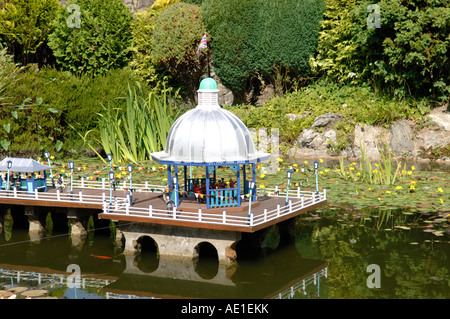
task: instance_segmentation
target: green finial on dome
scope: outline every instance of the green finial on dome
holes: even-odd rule
[[[217,84],[215,80],[211,78],[206,78],[201,81],[199,89],[202,90],[207,89],[212,90],[216,90],[218,89]]]

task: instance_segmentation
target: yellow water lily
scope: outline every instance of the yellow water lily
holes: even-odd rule
[[[265,176],[265,174],[261,174],[260,177],[260,178],[264,178]]]
[[[304,164],[308,164],[308,160],[307,162],[305,159]]]
[[[399,190],[403,189],[403,187],[401,186],[396,186],[396,189]]]
[[[408,175],[412,175],[412,171],[408,171]]]
[[[411,170],[414,171],[415,170],[415,166],[411,166]]]
[[[319,159],[319,162],[322,163],[323,163],[323,159]]]
[[[387,194],[391,194],[393,192],[390,191],[386,191]]]
[[[443,193],[443,189],[440,187],[438,187],[438,191],[442,193]]]
[[[443,198],[440,198],[440,202],[443,206],[444,203],[442,199]]]
[[[281,158],[276,159],[280,162],[283,162],[283,159]]]

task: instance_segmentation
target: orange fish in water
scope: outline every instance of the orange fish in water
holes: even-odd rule
[[[106,256],[95,255],[91,254],[92,257],[102,259],[106,259],[110,260],[114,258]]]

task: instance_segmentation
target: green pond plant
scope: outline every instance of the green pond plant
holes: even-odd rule
[[[99,118],[100,142],[105,152],[113,154],[114,160],[129,160],[134,163],[145,161],[150,159],[150,153],[164,149],[167,135],[173,123],[178,116],[180,111],[173,108],[167,94],[167,90],[163,90],[161,98],[152,91],[144,98],[140,84],[138,82],[133,86],[129,86],[126,98],[126,104],[125,109],[118,108],[111,104],[103,107],[103,112],[98,114]]]

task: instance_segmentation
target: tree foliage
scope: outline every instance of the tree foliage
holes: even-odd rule
[[[190,97],[191,101],[195,101],[195,93],[198,87],[199,82],[207,61],[204,57],[204,49],[201,53],[203,58],[199,59],[197,55],[197,51],[201,38],[206,32],[201,8],[195,5],[179,2],[170,6],[163,12],[157,18],[151,39],[152,50],[151,55],[154,62],[159,66],[163,67],[176,77],[185,87]]]
[[[169,4],[170,5],[180,0],[158,0],[150,7],[143,11],[137,13],[132,23],[132,34],[133,40],[131,48],[132,54],[130,65],[136,72],[140,76],[152,87],[155,92],[161,91],[171,76],[166,70],[155,63],[152,58],[152,46],[151,41],[156,21],[159,15],[168,8]]]
[[[311,66],[319,74],[324,74],[340,82],[350,82],[368,81],[376,87],[400,97],[407,95],[420,96],[430,96],[436,100],[445,101],[450,94],[450,61],[448,52],[450,45],[449,31],[450,25],[450,2],[443,0],[410,1],[396,0],[383,0],[377,3],[379,10],[379,27],[373,26],[370,20],[376,12],[369,7],[370,2],[358,0],[347,1],[339,0],[326,0],[327,6],[322,23],[317,56],[311,60]]]
[[[0,106],[4,105],[5,101],[8,97],[6,96],[5,91],[17,81],[20,71],[24,68],[15,64],[13,60],[13,56],[7,53],[7,47],[4,48],[0,42]]]
[[[50,35],[49,46],[53,49],[57,62],[63,69],[78,73],[85,73],[93,75],[101,74],[110,69],[123,67],[128,63],[130,55],[131,33],[131,25],[132,17],[128,8],[119,0],[68,0],[66,10],[60,12],[55,23],[55,31]]]
[[[288,0],[281,2],[265,0],[248,0],[244,1],[232,0],[204,0],[203,5],[207,25],[212,37],[213,59],[216,72],[226,87],[238,93],[249,80],[257,78],[268,81],[278,86],[284,85],[277,80],[282,74],[291,74],[292,77],[307,76],[310,72],[308,60],[315,52],[318,38],[319,22],[322,16],[324,5],[322,1],[296,0]]]
[[[33,55],[44,48],[48,37],[52,30],[52,21],[56,16],[60,6],[57,0],[0,0],[0,38],[3,38],[11,52],[19,62],[25,65],[30,62],[34,62]]]

